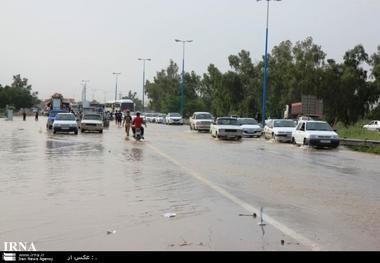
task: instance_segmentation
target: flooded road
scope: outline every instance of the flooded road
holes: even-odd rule
[[[0,119],[0,210],[0,247],[4,242],[15,241],[33,242],[38,250],[102,250],[106,251],[131,250],[380,250],[380,156],[353,152],[342,148],[329,151],[304,148],[257,139],[244,139],[240,142],[220,141],[213,139],[206,133],[191,132],[187,126],[175,127],[148,123],[145,142],[126,141],[123,129],[115,127],[114,123],[102,134],[53,134],[45,129],[46,119],[41,117],[38,123],[31,118],[24,122],[19,117],[10,122]],[[259,227],[259,207],[264,207],[264,227]],[[174,218],[165,217],[165,213],[176,213]],[[248,215],[256,212],[257,218],[238,214]]]

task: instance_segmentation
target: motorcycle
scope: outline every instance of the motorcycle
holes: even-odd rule
[[[142,139],[141,130],[140,128],[135,128],[135,133],[134,137],[136,141],[140,141]]]

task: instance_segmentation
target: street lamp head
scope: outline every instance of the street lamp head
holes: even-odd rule
[[[190,43],[194,41],[192,40],[187,40],[186,42]]]
[[[175,39],[175,42],[183,42],[181,40],[177,39]]]

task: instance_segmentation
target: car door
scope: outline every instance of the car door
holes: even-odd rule
[[[268,122],[264,129],[264,137],[266,138],[270,138],[269,134],[271,134],[271,127],[270,129],[272,121],[268,121]]]
[[[376,131],[380,131],[379,128],[380,130],[380,122],[379,121],[375,121],[374,130]]]
[[[305,136],[306,136],[306,122],[302,122],[302,123],[299,130],[298,137],[298,142],[299,144],[303,144]]]
[[[303,143],[303,139],[300,138],[302,137],[302,133],[301,129],[303,128],[304,130],[304,127],[305,123],[303,122],[301,122],[297,125],[294,138],[296,143],[299,144],[301,143],[301,139],[302,141]]]

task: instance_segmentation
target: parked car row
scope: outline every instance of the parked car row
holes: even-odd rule
[[[309,145],[315,147],[322,147],[335,148],[339,146],[340,140],[338,135],[327,122],[313,120],[309,118],[302,118],[297,121],[289,119],[268,119],[264,128],[253,118],[240,118],[236,116],[228,117],[220,117],[215,120],[211,114],[206,112],[195,112],[190,119],[190,129],[199,131],[204,130],[210,132],[212,137],[222,139],[233,139],[240,140],[244,137],[255,137],[260,138],[263,134],[265,139],[271,139],[277,142],[289,142],[299,145]]]
[[[184,123],[182,116],[178,113],[170,113],[166,114],[160,113],[146,113],[145,112],[144,117],[147,122],[154,123],[160,123],[170,125],[175,124],[179,125],[183,125]]]
[[[87,131],[92,131],[102,133],[104,126],[102,117],[100,114],[92,113],[84,114],[83,118],[79,121],[73,113],[64,113],[60,112],[55,114],[54,120],[48,119],[47,127],[51,126],[54,134],[58,132],[63,132],[68,133],[73,132],[77,135],[79,130],[83,133]]]

